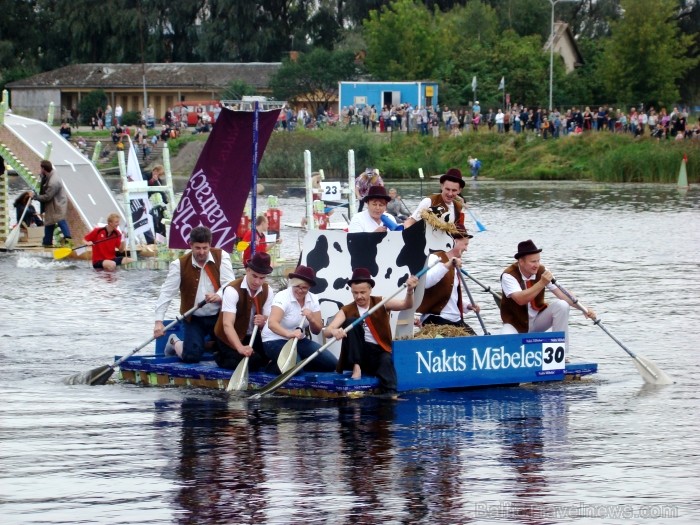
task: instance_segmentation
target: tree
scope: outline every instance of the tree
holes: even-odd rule
[[[698,63],[698,59],[688,57],[688,51],[693,42],[694,35],[680,33],[676,18],[677,8],[677,0],[621,0],[624,15],[620,20],[612,24],[612,36],[605,43],[601,71],[608,93],[615,93],[618,101],[628,104],[672,105],[678,101],[679,95],[678,83],[684,76],[686,72]]]
[[[271,79],[270,84],[275,98],[281,100],[295,100],[315,107],[319,105],[327,106],[336,96],[339,81],[350,80],[357,78],[359,73],[355,64],[354,55],[351,51],[329,51],[322,48],[317,48],[309,53],[301,54],[297,60],[284,59],[281,67]]]
[[[79,111],[81,123],[85,124],[90,122],[90,118],[96,115],[97,109],[100,108],[105,109],[108,101],[106,93],[101,89],[99,90],[93,90],[82,97],[79,103]]]
[[[249,85],[245,82],[241,80],[234,80],[227,85],[224,91],[220,95],[223,100],[242,100],[243,96],[248,96],[257,94],[255,88]]]
[[[367,58],[365,63],[370,74],[380,80],[429,80],[434,70],[446,56],[447,49],[443,47],[439,37],[439,30],[434,16],[427,8],[413,0],[398,0],[378,11],[370,11],[369,19],[364,22],[364,35],[367,46]]]

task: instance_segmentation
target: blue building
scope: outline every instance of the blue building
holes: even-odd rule
[[[366,105],[374,105],[379,111],[384,105],[389,106],[408,103],[414,106],[435,106],[438,102],[438,83],[433,81],[394,82],[390,81],[380,82],[361,82],[340,82],[338,91],[339,109],[353,105],[360,108]]]

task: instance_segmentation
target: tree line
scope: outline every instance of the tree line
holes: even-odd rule
[[[0,85],[74,63],[207,62],[283,62],[283,66],[271,83],[276,99],[303,98],[305,93],[331,93],[339,80],[367,79],[384,80],[438,80],[441,85],[440,103],[461,106],[473,99],[472,80],[477,77],[477,95],[483,107],[500,107],[507,92],[512,102],[544,107],[549,99],[549,54],[542,49],[550,34],[551,0],[196,0],[0,0]],[[700,43],[700,0],[582,0],[555,4],[555,19],[568,22],[584,58],[584,65],[566,76],[560,59],[554,64],[554,105],[669,105],[700,101],[700,69],[698,58]],[[289,60],[292,50],[300,53],[298,61]],[[505,79],[505,89],[498,90],[501,77]]]

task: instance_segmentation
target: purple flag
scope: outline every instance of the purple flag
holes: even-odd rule
[[[237,227],[252,185],[251,169],[253,161],[253,132],[254,112],[233,111],[223,108],[203,149],[173,217],[170,230],[169,247],[175,249],[189,249],[189,235],[192,228],[202,225],[212,230],[212,246],[232,252]],[[280,109],[259,112],[258,152],[256,161],[259,163],[278,117]]]

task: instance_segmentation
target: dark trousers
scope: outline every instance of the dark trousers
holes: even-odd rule
[[[470,335],[477,335],[472,328],[462,320],[455,322],[450,321],[437,315],[431,314],[421,323],[424,325],[447,325],[459,327],[466,329]]]
[[[219,367],[234,370],[244,357],[234,349],[221,339],[217,337],[217,350],[214,355],[216,363]],[[266,366],[269,361],[264,352],[261,337],[258,335],[252,345],[254,353],[250,356],[248,366],[251,371],[259,370]],[[250,342],[250,334],[247,334],[241,342],[247,346]]]
[[[397,379],[392,357],[390,353],[386,351],[377,344],[369,343],[364,340],[364,327],[359,325],[349,332],[343,342],[344,352],[347,359],[343,361],[351,370],[354,364],[359,365],[363,373],[377,376],[380,381],[380,387],[383,392],[395,392],[397,388]],[[355,319],[348,319],[344,326],[348,326]]]
[[[181,358],[183,362],[190,363],[199,363],[205,350],[205,338],[209,338],[214,341],[214,328],[219,315],[205,316],[192,316],[183,323],[183,352]]]

